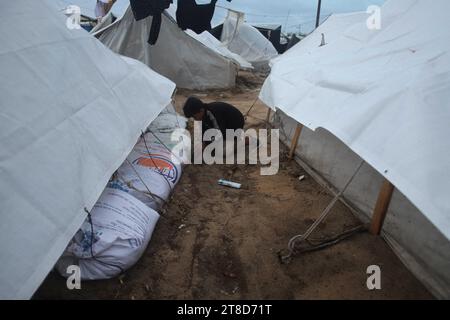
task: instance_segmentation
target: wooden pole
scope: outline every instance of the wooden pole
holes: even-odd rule
[[[268,110],[266,118],[266,122],[269,123],[270,120],[271,110],[269,107]]]
[[[289,155],[289,159],[293,159],[298,143],[303,127],[303,125],[301,124],[297,124],[296,130],[292,141],[290,150]]]
[[[395,187],[386,178],[382,185],[379,193],[377,202],[373,213],[371,225],[370,229],[370,233],[374,235],[380,235],[384,222]]]

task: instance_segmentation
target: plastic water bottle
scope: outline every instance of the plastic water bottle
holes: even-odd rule
[[[229,187],[237,189],[241,189],[241,184],[229,181],[223,179],[219,179],[221,180],[218,180],[218,184],[220,185]]]

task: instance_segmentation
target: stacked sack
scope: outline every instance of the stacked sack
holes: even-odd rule
[[[182,173],[182,166],[189,157],[190,142],[171,139],[175,129],[186,129],[187,119],[178,115],[171,106],[165,110],[152,122],[146,134],[141,137],[128,157],[111,180],[83,225],[71,241],[62,256],[56,264],[56,268],[62,275],[68,277],[67,268],[72,265],[80,266],[81,280],[89,280],[108,279],[118,275],[135,264],[144,252],[149,242],[159,217],[158,212],[166,201],[167,202]],[[179,146],[175,155],[172,151],[175,146]]]

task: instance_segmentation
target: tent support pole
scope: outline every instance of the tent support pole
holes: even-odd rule
[[[298,143],[303,127],[303,125],[301,124],[297,124],[296,130],[291,144],[289,155],[289,159],[293,159]]]
[[[392,196],[393,192],[395,188],[393,184],[389,181],[385,179],[381,187],[373,214],[370,229],[370,233],[374,235],[380,235],[384,222],[389,206]]]
[[[321,7],[321,0],[318,0],[317,14],[316,17],[316,23],[315,27],[318,28],[320,24]]]
[[[269,123],[271,114],[271,110],[272,109],[268,108],[266,119],[266,122]]]

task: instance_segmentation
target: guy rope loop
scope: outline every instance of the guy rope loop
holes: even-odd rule
[[[365,227],[361,225],[346,231],[343,233],[331,239],[308,239],[316,229],[327,217],[336,203],[346,191],[362,167],[365,162],[363,159],[356,170],[343,188],[333,199],[329,204],[322,212],[318,218],[308,229],[304,234],[297,235],[290,239],[287,250],[288,252],[285,256],[279,251],[279,257],[282,263],[285,264],[289,263],[294,255],[301,253],[318,250],[337,243],[358,232],[365,230]],[[310,245],[310,247],[301,249],[298,246],[304,242]]]

